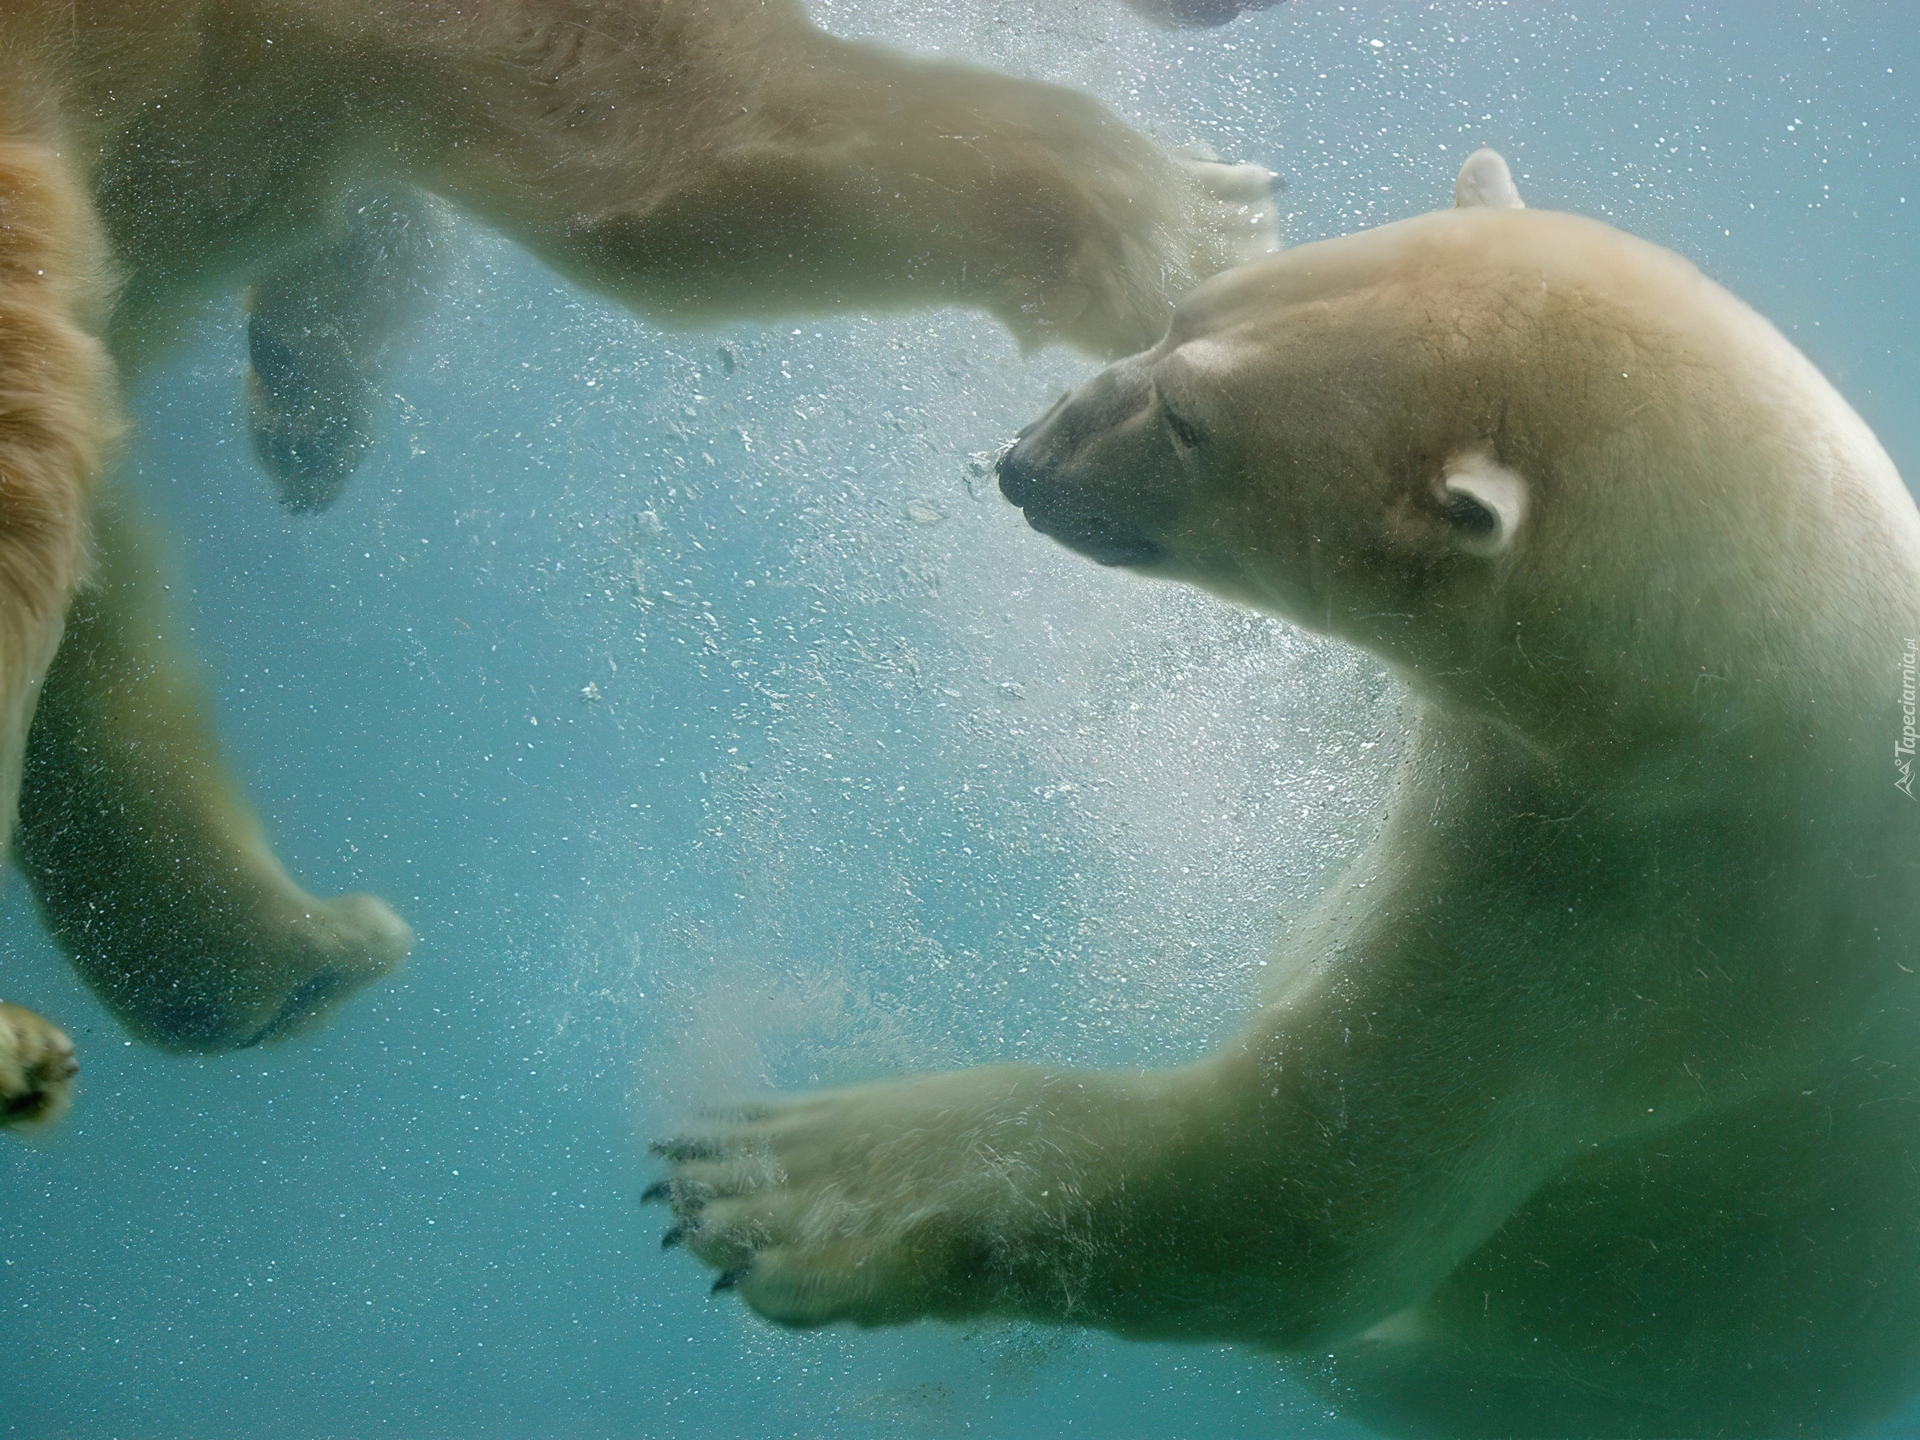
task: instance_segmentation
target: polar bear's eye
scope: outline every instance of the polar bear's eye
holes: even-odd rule
[[[1178,443],[1185,448],[1196,448],[1203,444],[1205,440],[1204,431],[1166,404],[1163,398],[1162,410],[1167,426]]]

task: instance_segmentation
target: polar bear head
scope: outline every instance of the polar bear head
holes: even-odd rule
[[[1879,445],[1826,382],[1773,328],[1679,257],[1590,219],[1523,208],[1504,161],[1483,150],[1460,173],[1456,208],[1280,253],[1215,277],[1184,299],[1160,345],[1108,367],[1026,430],[1000,463],[1001,488],[1035,527],[1100,562],[1191,583],[1373,649],[1413,679],[1525,724],[1595,707],[1631,731],[1670,723],[1709,675],[1727,680],[1762,655],[1774,670],[1833,664],[1829,640],[1860,620],[1866,569],[1911,574],[1884,538],[1912,534],[1912,506]]]

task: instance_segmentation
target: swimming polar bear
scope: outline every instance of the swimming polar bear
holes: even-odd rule
[[[789,0],[260,0],[255,3],[23,0],[0,8],[0,740],[0,841],[10,840],[52,934],[108,1008],[137,1036],[172,1049],[219,1050],[299,1031],[399,963],[412,940],[406,924],[372,896],[311,897],[289,877],[223,766],[139,516],[96,486],[122,425],[115,382],[151,362],[209,297],[254,280],[255,434],[295,504],[321,504],[365,438],[359,411],[388,335],[361,307],[366,270],[403,277],[421,236],[342,202],[389,187],[433,193],[518,239],[571,278],[667,321],[958,303],[992,312],[1030,345],[1056,340],[1108,355],[1149,343],[1189,285],[1272,244],[1276,224],[1265,170],[1174,159],[1077,92],[826,36]],[[57,1114],[72,1074],[71,1045],[43,1018],[13,1006],[0,1026],[0,1126]],[[383,321],[405,312],[405,284],[396,280]],[[288,290],[289,265],[315,288]]]
[[[838,1090],[724,1113],[661,1147],[681,1241],[761,1314],[792,1326],[998,1315],[1094,1326],[1132,1337],[1243,1342],[1273,1350],[1353,1417],[1403,1436],[1771,1436],[1845,1434],[1891,1411],[1915,1384],[1920,1348],[1920,814],[1909,791],[1920,630],[1920,515],[1868,428],[1779,332],[1676,256],[1592,220],[1522,208],[1503,161],[1483,151],[1462,172],[1459,208],[1288,251],[1213,279],[1180,303],[1167,337],[1066,396],[1003,457],[1000,484],[1034,526],[1099,562],[1202,587],[1368,649],[1404,677],[1417,705],[1386,822],[1362,857],[1286,938],[1272,1000],[1217,1053],[1169,1072],[1085,1073],[1014,1064]]]

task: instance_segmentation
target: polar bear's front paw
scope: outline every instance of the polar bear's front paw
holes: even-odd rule
[[[26,1129],[50,1126],[64,1114],[70,1103],[72,1083],[78,1069],[69,1037],[38,1014],[13,1004],[0,1002],[0,1128]]]
[[[1051,1188],[1026,1157],[1048,1101],[1044,1077],[1023,1067],[1006,1066],[847,1089],[716,1115],[701,1129],[651,1147],[674,1168],[671,1177],[650,1187],[643,1199],[670,1201],[675,1218],[662,1244],[683,1245],[720,1272],[714,1290],[736,1290],[754,1310],[779,1323],[806,1328],[846,1319],[864,1326],[1022,1310],[1019,1274],[1045,1229]]]
[[[1274,194],[1276,178],[1260,165],[1229,165],[1204,156],[1157,157],[1145,170],[1098,171],[1085,182],[1096,196],[1088,212],[1108,216],[1109,226],[1095,226],[1067,281],[1024,303],[1019,315],[1004,317],[1026,341],[1060,338],[1087,352],[1117,357],[1151,346],[1165,333],[1175,303],[1195,286],[1215,274],[1277,250],[1280,236]]]

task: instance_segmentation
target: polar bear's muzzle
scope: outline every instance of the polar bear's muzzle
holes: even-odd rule
[[[1144,506],[1122,478],[1133,471],[1112,448],[1126,445],[1127,422],[1145,405],[1150,387],[1126,374],[1127,361],[1103,371],[1080,390],[1063,395],[1045,415],[1027,427],[997,461],[997,474],[1003,495],[1022,510],[1030,526],[1104,566],[1141,566],[1161,558],[1165,549],[1138,521]]]

